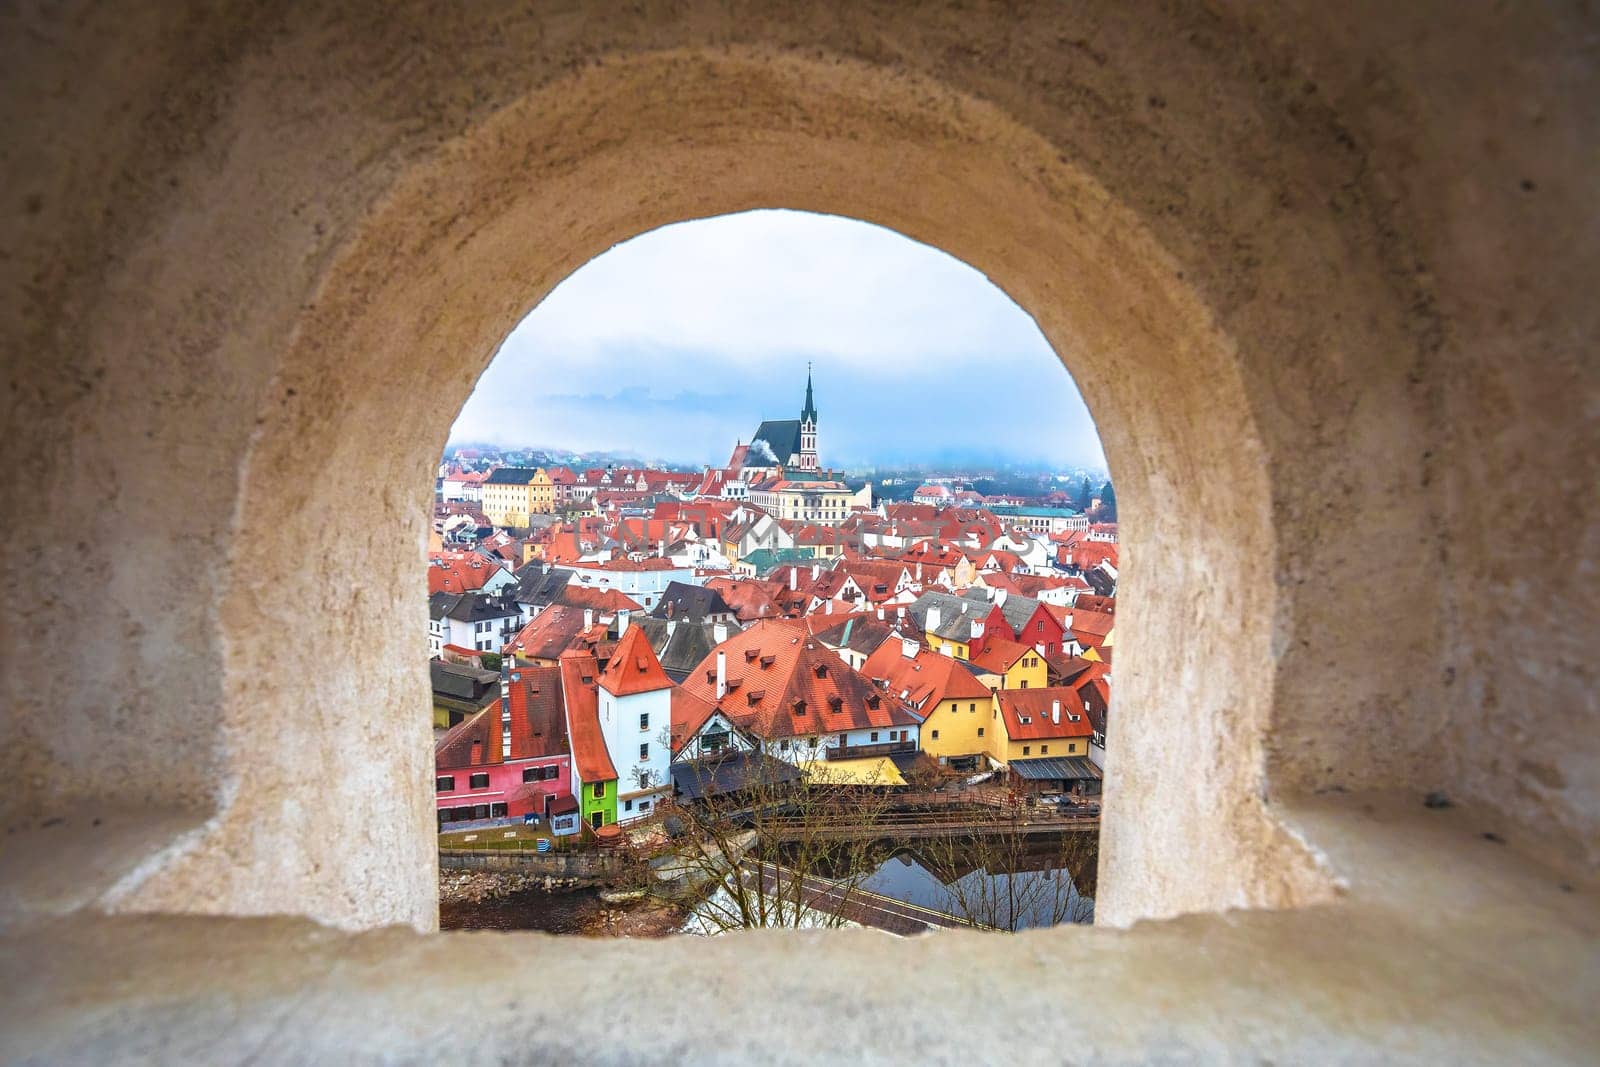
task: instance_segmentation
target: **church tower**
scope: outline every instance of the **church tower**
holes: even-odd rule
[[[808,373],[804,407],[801,414],[800,425],[800,460],[799,465],[802,470],[815,471],[819,469],[817,445],[817,415],[814,404],[810,364],[808,362]]]

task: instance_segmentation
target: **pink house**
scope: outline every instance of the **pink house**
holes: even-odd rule
[[[565,714],[558,668],[512,667],[502,674],[502,699],[450,729],[436,744],[436,803],[439,825],[530,814],[546,817],[555,809],[562,809],[572,794],[570,750],[565,730]]]

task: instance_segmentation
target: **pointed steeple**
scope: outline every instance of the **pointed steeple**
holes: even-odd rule
[[[818,419],[814,404],[812,382],[811,365],[808,361],[808,372],[804,407],[801,414],[801,423],[810,423],[814,425]]]

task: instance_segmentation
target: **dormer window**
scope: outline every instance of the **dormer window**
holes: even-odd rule
[[[747,649],[744,653],[744,657],[747,663],[749,662],[753,662],[759,657],[759,650],[755,649]]]
[[[798,717],[806,715],[807,711],[806,701],[798,700],[793,703],[793,714]]]
[[[823,663],[817,663],[814,668],[816,677],[820,679],[825,678],[827,674],[827,665]]]

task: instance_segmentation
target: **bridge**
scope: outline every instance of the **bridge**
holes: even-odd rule
[[[958,836],[973,837],[1010,835],[1025,836],[1099,831],[1099,816],[1079,813],[1048,813],[1030,810],[1012,817],[993,808],[963,810],[897,811],[864,817],[861,813],[770,817],[759,820],[754,826],[766,840],[777,842],[804,840],[839,840],[857,838],[886,838],[908,840]]]

